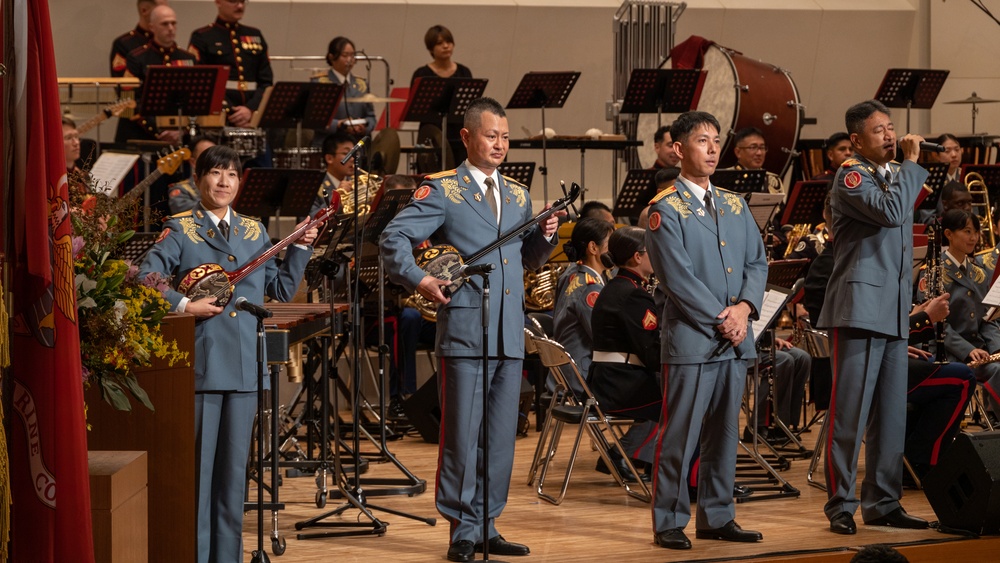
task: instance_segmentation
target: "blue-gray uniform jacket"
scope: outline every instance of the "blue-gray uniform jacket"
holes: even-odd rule
[[[950,310],[945,327],[945,347],[950,360],[962,362],[967,361],[973,349],[983,349],[991,353],[1000,350],[1000,327],[997,323],[984,320],[988,307],[981,302],[989,290],[993,269],[987,269],[973,257],[969,257],[967,271],[963,275],[958,266],[948,254],[944,253],[942,257],[943,282],[946,292],[950,293],[949,305]]]
[[[714,327],[722,322],[716,317],[727,307],[745,301],[752,307],[751,318],[757,318],[762,303],[768,268],[762,238],[742,196],[710,185],[718,218],[717,224],[707,213],[701,200],[694,197],[680,177],[674,185],[658,194],[651,203],[646,241],[648,254],[659,282],[666,295],[661,324],[668,337],[662,339],[661,360],[663,364],[698,364],[737,358],[750,359],[755,357],[753,333],[749,323],[745,340],[736,348],[724,344]]]
[[[200,194],[193,178],[189,178],[182,181],[171,184],[168,189],[168,203],[171,214],[174,215],[193,209],[200,201]]]
[[[365,134],[371,134],[376,124],[376,119],[373,103],[347,102],[346,99],[361,97],[369,92],[368,86],[365,80],[350,73],[344,89],[342,100],[335,111],[333,124],[326,131],[318,132],[313,142],[313,146],[320,146],[327,135],[338,130],[340,121],[345,119],[364,118],[366,122],[365,127]],[[326,74],[322,74],[312,77],[311,82],[342,84],[332,69],[329,69]]]
[[[288,301],[293,297],[302,278],[305,267],[311,255],[311,250],[293,246],[287,249],[285,259],[279,267],[274,259],[259,267],[237,284],[231,300],[222,313],[196,322],[194,364],[196,391],[257,391],[256,346],[256,318],[249,313],[236,311],[234,305],[237,298],[242,296],[252,303],[261,303],[265,295],[281,301]],[[220,264],[227,271],[236,270],[272,246],[266,231],[258,220],[231,212],[231,232],[228,242],[216,228],[200,204],[195,209],[171,217],[166,223],[157,242],[150,251],[139,270],[141,279],[153,271],[172,278],[172,288],[163,295],[174,311],[184,295],[175,290],[176,286],[192,269],[207,263]]]
[[[887,164],[894,180],[891,184],[878,174],[876,165],[858,156],[844,162],[833,183],[831,202],[833,232],[836,237],[834,267],[827,287],[824,305],[816,326],[824,328],[845,327],[864,329],[890,337],[906,338],[909,330],[908,316],[912,300],[913,208],[919,190],[907,187],[922,185],[928,175],[927,170],[912,161]]]
[[[387,226],[380,237],[380,247],[390,279],[412,293],[426,274],[417,266],[412,253],[413,248],[425,240],[452,245],[465,258],[499,238],[496,219],[465,163],[455,169],[428,176],[416,191],[412,200]],[[523,358],[524,269],[536,270],[544,264],[555,247],[556,237],[549,243],[538,225],[534,225],[528,232],[482,258],[480,263],[492,263],[497,267],[490,275],[489,356]],[[437,334],[435,352],[439,357],[477,357],[481,355],[481,314],[482,290],[480,277],[468,279],[452,296],[449,303],[439,307],[437,317]],[[501,232],[506,232],[532,218],[531,201],[526,187],[507,177],[500,177]]]
[[[587,377],[592,355],[593,333],[591,323],[591,315],[598,296],[605,285],[600,273],[580,263],[570,265],[560,277],[557,284],[553,314],[554,339],[566,349],[577,364],[583,376]]]

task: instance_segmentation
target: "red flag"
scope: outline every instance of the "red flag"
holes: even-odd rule
[[[12,505],[11,561],[94,562],[83,394],[76,309],[68,199],[59,100],[48,4],[48,0],[15,0],[13,30],[27,30],[16,33],[14,51],[14,173],[12,206],[13,238],[11,246],[13,310],[11,321],[11,371],[13,386],[10,436]]]

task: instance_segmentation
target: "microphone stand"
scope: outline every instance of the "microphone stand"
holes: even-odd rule
[[[265,402],[264,391],[266,336],[264,326],[264,318],[271,316],[269,311],[244,310],[256,318],[257,322],[256,354],[257,362],[257,435],[258,453],[256,461],[256,468],[258,480],[257,510],[258,542],[257,550],[252,551],[251,563],[271,563],[264,549],[264,483],[263,479]],[[283,554],[285,547],[285,541],[279,535],[280,544],[277,540],[272,547],[277,555]],[[272,449],[272,456],[278,455],[276,451]],[[272,393],[277,393],[276,389],[272,388]],[[279,509],[276,504],[273,509]],[[272,495],[277,491],[273,489]],[[277,413],[272,413],[273,418]]]

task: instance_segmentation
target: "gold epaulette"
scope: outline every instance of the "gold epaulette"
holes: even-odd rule
[[[457,169],[453,169],[449,170],[443,171],[433,174],[427,175],[425,177],[426,180],[433,180],[451,176],[457,175]]]
[[[739,195],[742,197],[744,195],[734,191],[733,190],[729,190],[718,186],[713,186],[715,189],[721,192],[731,193]]]
[[[501,177],[508,181],[509,182],[517,186],[524,188],[526,188],[527,187],[523,184],[522,184],[513,178],[501,174]]]
[[[651,199],[649,203],[650,205],[669,195],[676,193],[678,191],[674,185],[670,185],[670,186],[659,192]]]
[[[310,76],[311,79],[315,79],[319,82],[330,82],[327,72],[323,71],[319,71]]]
[[[589,273],[584,273],[585,279],[585,283],[589,285],[595,284],[599,283],[598,279],[593,276],[593,275]]]
[[[852,166],[859,165],[861,164],[861,161],[857,159],[853,158],[849,158],[842,163],[842,168],[848,168]]]
[[[189,210],[178,213],[170,216],[170,218],[179,218],[189,216],[193,215],[192,214],[192,210],[189,209]]]

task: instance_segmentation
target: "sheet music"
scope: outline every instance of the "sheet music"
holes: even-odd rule
[[[116,190],[126,174],[130,171],[138,159],[139,155],[126,153],[103,152],[90,170],[90,174],[94,181],[94,188],[98,191],[107,195],[111,195]]]
[[[784,194],[759,193],[752,193],[748,199],[748,204],[750,211],[756,222],[759,230],[763,231],[768,222],[774,213],[777,206],[781,203],[785,196]]]
[[[982,301],[983,304],[994,307],[1000,307],[1000,278],[990,287],[988,292]]]
[[[752,326],[754,333],[755,342],[759,341],[760,337],[766,330],[768,326],[780,312],[784,303],[788,296],[787,293],[769,289],[765,291],[758,320],[753,321]]]

